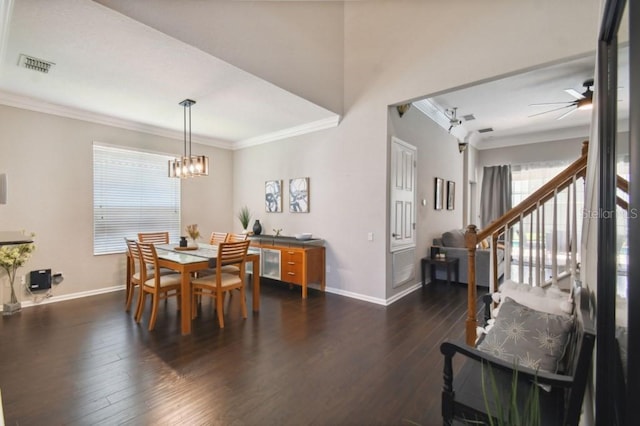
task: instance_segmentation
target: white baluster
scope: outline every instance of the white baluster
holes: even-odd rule
[[[553,212],[552,235],[552,257],[551,261],[552,277],[552,285],[557,287],[557,223],[557,197],[558,193],[557,189],[554,190],[553,205]]]
[[[524,269],[523,265],[524,249],[524,240],[523,236],[524,232],[523,221],[523,215],[521,212],[519,219],[519,250],[518,271],[519,273],[518,278],[518,282],[523,283],[524,281]]]

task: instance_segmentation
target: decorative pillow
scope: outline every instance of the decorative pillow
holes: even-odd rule
[[[496,318],[495,325],[490,329],[482,342],[478,345],[478,349],[509,362],[530,368],[542,370],[554,373],[558,371],[559,364],[563,357],[569,337],[574,325],[574,320],[572,316],[551,314],[534,310],[518,303],[507,297],[501,304],[500,315]]]
[[[449,247],[466,248],[465,239],[465,230],[452,230],[442,234],[442,240],[443,246]]]
[[[570,294],[553,287],[546,289],[539,287],[535,287],[525,284],[521,284],[508,280],[503,283],[499,288],[499,292],[492,295],[494,301],[498,303],[508,297],[521,304],[535,310],[558,315],[569,315],[573,313],[573,302]]]
[[[488,249],[489,247],[489,243],[487,239],[483,239],[479,244],[479,248],[482,249]]]

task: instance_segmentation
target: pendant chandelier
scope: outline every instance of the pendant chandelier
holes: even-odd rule
[[[168,173],[169,177],[181,178],[185,178],[208,175],[208,157],[203,155],[199,156],[192,155],[191,146],[191,106],[197,102],[188,98],[179,103],[184,107],[184,152],[182,157],[169,161],[169,169]],[[187,149],[187,109],[188,111],[188,152]]]

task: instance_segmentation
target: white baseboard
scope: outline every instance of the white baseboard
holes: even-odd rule
[[[324,288],[326,292],[384,306],[388,306],[397,301],[421,287],[421,283],[415,283],[404,290],[387,299],[382,299],[340,289],[329,287]],[[46,304],[81,298],[123,290],[125,289],[125,285],[120,285],[105,288],[57,296],[49,297],[37,302],[30,300],[25,300],[21,301],[22,308],[26,308]],[[309,285],[310,288],[320,289],[319,285]]]
[[[95,295],[108,293],[125,289],[125,285],[120,285],[94,290],[86,291],[75,293],[58,296],[54,296],[42,299],[41,301],[35,302],[31,300],[26,299],[21,301],[22,308],[27,308],[29,307],[58,302],[75,299],[82,298]]]

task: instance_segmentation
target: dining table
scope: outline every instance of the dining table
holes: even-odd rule
[[[214,245],[199,243],[197,248],[181,247],[177,244],[155,244],[158,260],[158,266],[177,271],[181,274],[181,332],[183,336],[191,333],[191,305],[192,301],[191,292],[191,275],[196,272],[216,267],[218,246]],[[245,260],[252,263],[252,280],[253,284],[252,297],[252,307],[254,312],[258,312],[260,308],[260,249],[249,247]]]

